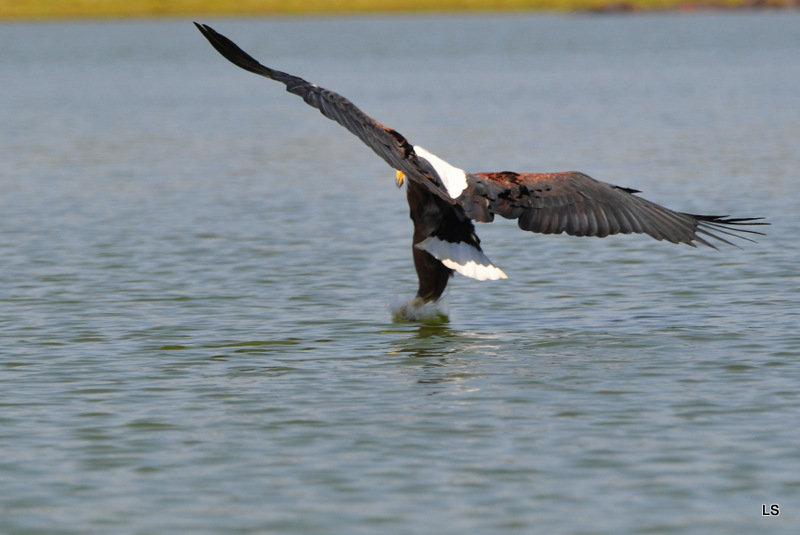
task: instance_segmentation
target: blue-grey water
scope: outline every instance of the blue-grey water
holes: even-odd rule
[[[237,69],[218,55],[187,20],[0,25],[0,531],[4,534],[339,534],[634,533],[721,534],[790,533],[800,522],[800,215],[800,13],[730,13],[687,16],[462,16],[206,20],[266,63],[338,91],[412,140],[466,170],[582,171],[603,180],[643,190],[643,196],[682,211],[768,217],[772,225],[758,243],[712,250],[661,243],[639,236],[586,239],[523,233],[507,220],[477,227],[488,255],[511,277],[503,282],[453,279],[446,324],[393,322],[389,304],[416,292],[405,193],[395,189],[393,172],[354,138],[272,82]]]

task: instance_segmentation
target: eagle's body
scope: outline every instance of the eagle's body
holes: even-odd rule
[[[412,251],[420,287],[412,305],[438,301],[454,271],[481,280],[506,278],[505,272],[493,265],[483,252],[472,221],[489,222],[497,215],[516,220],[521,229],[539,233],[603,237],[614,234],[645,233],[656,239],[695,246],[697,242],[715,249],[709,238],[730,244],[721,234],[747,239],[741,233],[761,233],[736,227],[743,225],[759,225],[758,218],[733,218],[676,212],[636,196],[639,191],[605,183],[578,172],[544,173],[520,173],[510,172],[470,173],[453,166],[421,147],[411,145],[404,136],[374,120],[341,95],[310,83],[298,77],[263,66],[228,39],[207,26],[196,24],[199,30],[224,57],[241,68],[285,84],[287,91],[301,97],[305,102],[355,135],[397,171],[398,185],[407,182],[407,197],[414,228]]]

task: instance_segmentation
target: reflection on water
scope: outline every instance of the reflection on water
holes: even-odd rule
[[[397,346],[388,353],[394,355],[408,356],[411,360],[405,361],[411,366],[418,368],[413,373],[419,375],[418,384],[436,384],[459,380],[455,372],[450,368],[459,361],[459,348],[464,342],[465,338],[445,325],[436,325],[422,324],[413,329],[406,338],[395,341]],[[432,390],[431,394],[438,393]]]

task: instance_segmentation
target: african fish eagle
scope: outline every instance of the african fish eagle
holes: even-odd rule
[[[599,181],[579,172],[534,173],[498,172],[469,173],[448,163],[421,147],[411,145],[403,135],[374,120],[341,95],[300,78],[262,65],[230,40],[208,26],[194,23],[219,53],[240,68],[282,83],[288,92],[293,93],[356,136],[394,169],[398,186],[407,183],[407,198],[414,227],[412,246],[413,258],[419,281],[419,289],[409,308],[440,300],[453,271],[480,280],[494,280],[508,277],[483,252],[472,221],[491,222],[495,215],[517,220],[521,229],[537,233],[603,237],[615,234],[644,233],[656,239],[696,246],[695,242],[717,249],[707,238],[730,244],[721,234],[748,240],[742,233],[763,234],[755,231],[738,228],[743,225],[765,225],[759,218],[737,218],[676,212],[634,195],[640,191]]]

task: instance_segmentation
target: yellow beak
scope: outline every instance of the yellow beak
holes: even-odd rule
[[[396,170],[396,185],[399,189],[404,184],[405,176],[403,172],[398,170]]]

